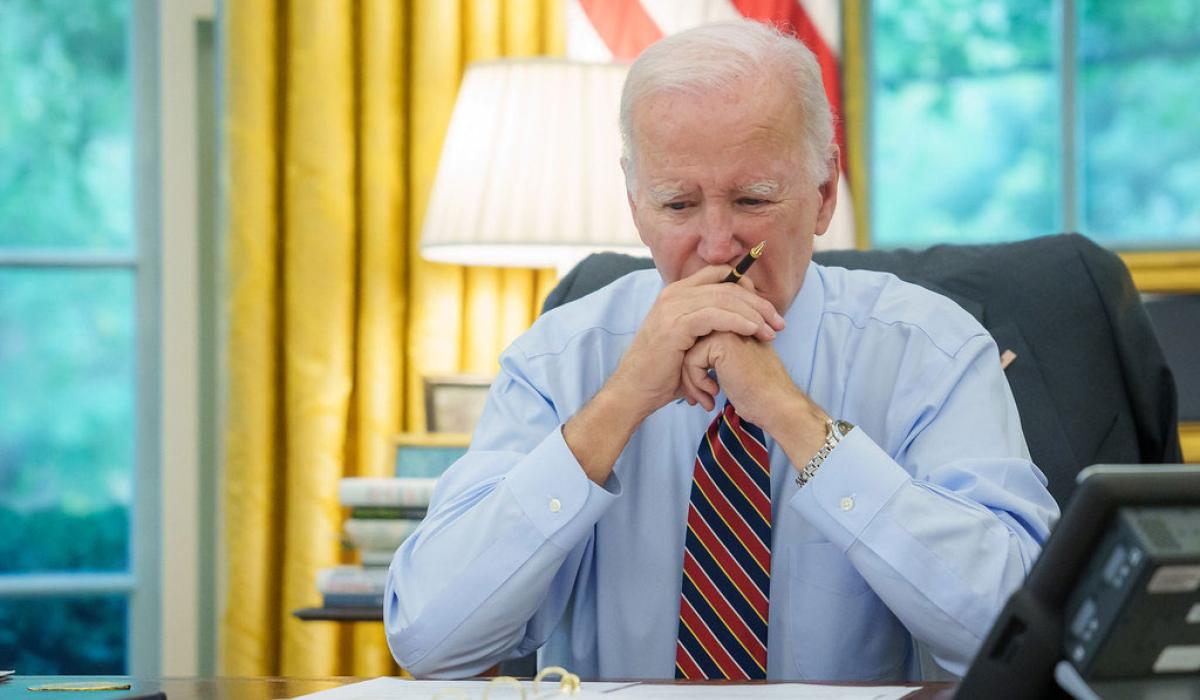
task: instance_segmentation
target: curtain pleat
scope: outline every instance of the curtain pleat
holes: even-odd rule
[[[238,70],[225,72],[222,130],[226,154],[220,182],[224,193],[239,192],[239,197],[224,197],[223,215],[226,247],[224,313],[228,321],[228,355],[235,360],[228,363],[224,445],[223,600],[219,638],[223,675],[256,676],[279,667],[280,577],[283,510],[276,478],[281,449],[277,423],[280,400],[278,283],[279,279],[279,182],[277,178],[280,126],[277,58],[279,26],[276,8],[268,3],[228,3],[224,8],[223,34],[228,63],[239,65]]]
[[[426,262],[419,258],[419,236],[441,149],[463,67],[463,38],[462,13],[459,3],[440,0],[412,0],[412,42],[409,101],[412,124],[407,134],[410,157],[408,173],[410,199],[407,243],[411,269],[407,278],[409,306],[408,326],[409,334],[406,346],[406,408],[403,422],[405,431],[420,431],[426,426],[421,377],[458,372],[460,368],[464,311],[464,273],[462,267]]]
[[[858,249],[870,248],[870,200],[868,170],[870,140],[868,136],[868,98],[869,80],[867,48],[869,44],[864,23],[864,11],[860,2],[842,2],[844,48],[843,61],[843,92],[849,183],[853,201],[855,229],[855,244]]]
[[[407,16],[397,11],[394,0],[362,0],[358,15],[359,92],[358,203],[361,220],[358,283],[358,340],[354,381],[355,407],[354,453],[347,455],[346,473],[364,476],[389,476],[394,470],[394,435],[398,430],[403,409],[405,316],[406,308],[403,284],[408,268],[403,235],[406,198],[404,175],[407,161],[405,98],[407,74],[401,61],[406,49]],[[393,673],[395,666],[385,640],[382,622],[352,624],[350,671],[354,676],[371,677]]]
[[[283,467],[286,477],[282,608],[283,624],[281,671],[284,675],[332,675],[337,659],[325,651],[337,640],[337,625],[303,623],[288,613],[313,603],[313,576],[317,569],[339,561],[341,513],[337,500],[338,479],[344,474],[352,375],[356,241],[354,100],[351,4],[341,2],[295,2],[289,11],[285,108],[287,113],[282,177],[284,182],[283,307],[284,408],[286,455]]]
[[[291,611],[320,603],[314,580],[317,569],[353,561],[338,538],[345,513],[337,501],[337,481],[344,476],[391,474],[395,432],[424,429],[423,376],[465,372],[494,374],[498,353],[532,322],[555,279],[553,272],[428,264],[418,256],[420,229],[457,90],[466,62],[508,55],[562,54],[565,39],[560,0],[355,0],[278,0],[226,3],[221,16],[224,74],[222,176],[228,334],[224,442],[223,584],[219,666],[221,675],[370,676],[396,673],[379,623],[300,623]]]

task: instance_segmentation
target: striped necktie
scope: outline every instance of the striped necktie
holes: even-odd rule
[[[696,457],[687,521],[675,673],[678,679],[762,679],[766,678],[771,529],[770,470],[763,430],[741,419],[728,401],[704,434]]]

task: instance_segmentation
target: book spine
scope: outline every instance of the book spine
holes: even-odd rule
[[[383,607],[383,595],[367,594],[358,594],[330,593],[323,596],[323,606],[327,608],[362,607]]]
[[[417,528],[420,524],[421,520],[349,519],[344,522],[345,539],[354,546],[360,549],[389,549],[394,550],[402,544]]]
[[[425,517],[427,509],[423,507],[375,506],[359,506],[351,508],[350,518],[361,520],[386,519],[406,519],[419,520]]]
[[[342,505],[351,507],[364,506],[417,507],[427,508],[437,481],[435,478],[343,478],[339,484],[339,500]]]
[[[388,549],[360,549],[360,563],[365,567],[389,567],[397,549],[390,548]]]
[[[387,569],[367,568],[356,566],[340,566],[327,569],[322,569],[317,572],[317,587],[320,594],[339,593],[370,594],[382,595],[385,589],[387,576]]]

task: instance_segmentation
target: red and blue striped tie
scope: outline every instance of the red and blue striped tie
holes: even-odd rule
[[[771,531],[770,467],[762,429],[741,419],[728,401],[705,433],[696,458],[687,521],[675,675],[678,679],[766,679]]]

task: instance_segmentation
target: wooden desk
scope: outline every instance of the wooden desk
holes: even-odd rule
[[[370,621],[381,622],[383,618],[383,607],[376,608],[372,607],[346,607],[336,608],[314,607],[297,609],[292,611],[293,616],[303,621],[330,621],[347,622]]]
[[[0,700],[112,700],[132,695],[164,692],[169,700],[277,700],[333,688],[366,679],[348,677],[314,678],[257,677],[253,678],[138,678],[114,676],[18,676],[0,683]],[[87,681],[118,681],[131,683],[132,688],[127,691],[55,692],[28,692],[28,686],[50,683],[81,682]],[[913,684],[880,683],[875,685],[913,685],[913,692],[905,700],[952,700],[953,686],[947,683]]]
[[[17,675],[0,684],[0,700],[106,700],[163,691],[169,700],[276,700],[334,688],[360,679],[346,677],[305,679],[276,677],[232,678],[139,678],[115,676],[23,676]],[[31,692],[26,689],[30,686],[51,683],[84,682],[90,681],[117,681],[131,683],[131,689],[126,691],[51,692]]]

